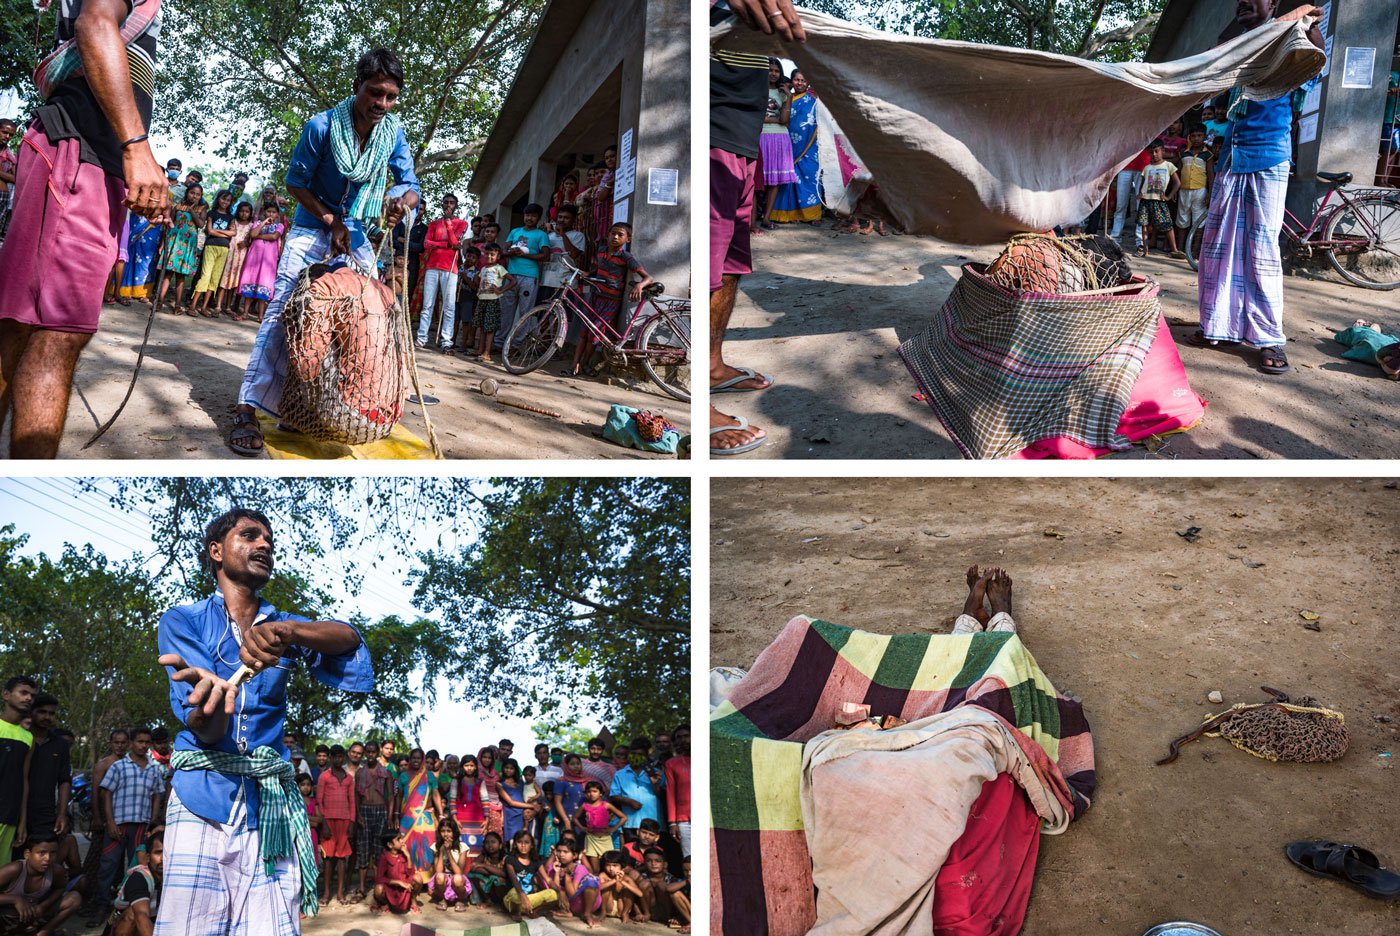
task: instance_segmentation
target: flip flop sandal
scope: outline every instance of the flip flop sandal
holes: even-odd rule
[[[1285,853],[1291,862],[1303,870],[1316,876],[1333,879],[1350,886],[1369,896],[1386,900],[1400,899],[1400,874],[1384,869],[1374,853],[1359,846],[1322,841],[1299,841],[1285,845]]]
[[[748,367],[738,367],[739,375],[711,386],[710,390],[711,394],[722,393],[755,392],[771,388],[774,382],[771,376],[759,373],[755,369]],[[740,387],[736,384],[757,380],[763,382],[766,386],[758,387]]]
[[[1225,346],[1232,346],[1238,344],[1236,341],[1208,338],[1201,329],[1197,329],[1196,331],[1184,339],[1185,343],[1193,347],[1207,349]]]
[[[1285,352],[1281,346],[1276,348],[1262,348],[1260,368],[1265,373],[1276,375],[1285,374],[1291,369]]]
[[[712,446],[710,450],[711,456],[727,456],[743,454],[758,448],[767,441],[766,436],[752,442],[731,448],[717,449]],[[749,425],[745,417],[737,416],[738,425],[717,427],[710,429],[710,437],[725,431],[737,431],[742,432],[748,429]]]
[[[262,455],[264,450],[264,440],[256,414],[239,412],[235,418],[235,422],[227,443],[236,454],[246,457],[257,457]],[[247,440],[256,438],[260,444],[255,448],[235,440],[242,439]]]

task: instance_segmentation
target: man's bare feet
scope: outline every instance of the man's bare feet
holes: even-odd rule
[[[992,576],[986,587],[986,593],[993,616],[1000,613],[1012,614],[1012,579],[1004,570],[997,568],[990,571]]]
[[[766,432],[758,427],[749,426],[745,419],[729,416],[710,406],[710,447],[712,454],[726,454],[752,450],[766,438]]]
[[[973,617],[985,626],[991,617],[984,607],[984,600],[988,583],[994,571],[990,567],[985,573],[979,572],[978,566],[974,564],[967,572],[967,583],[970,590],[964,606],[963,613]]]

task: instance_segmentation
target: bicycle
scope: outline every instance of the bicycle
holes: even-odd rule
[[[1298,217],[1285,209],[1285,218],[1280,235],[1280,247],[1284,256],[1298,255],[1308,259],[1318,253],[1325,257],[1334,270],[1348,282],[1363,288],[1389,291],[1400,286],[1400,192],[1382,189],[1344,190],[1353,180],[1353,174],[1319,172],[1316,177],[1328,186],[1327,194],[1306,229]],[[1204,222],[1202,218],[1190,231],[1183,247],[1192,271],[1198,268]],[[1334,194],[1340,201],[1333,203]]]
[[[665,286],[656,282],[644,290],[641,298],[621,334],[599,315],[583,294],[580,281],[605,286],[605,281],[588,275],[566,259],[565,264],[571,272],[560,291],[548,302],[533,307],[515,323],[504,342],[502,361],[509,374],[525,374],[544,366],[562,347],[569,328],[569,315],[577,316],[607,360],[639,361],[650,378],[669,395],[681,401],[690,401],[690,358],[691,344],[690,301],[682,299],[658,299]],[[649,305],[652,311],[644,316],[644,309]]]

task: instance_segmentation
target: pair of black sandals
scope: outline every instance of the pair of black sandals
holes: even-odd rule
[[[1288,844],[1284,850],[1289,860],[1307,873],[1341,882],[1377,899],[1390,900],[1400,899],[1400,874],[1382,867],[1377,856],[1368,849],[1352,844],[1341,844],[1328,841],[1299,841]]]
[[[1260,369],[1265,373],[1279,375],[1289,372],[1291,368],[1284,347],[1260,348]],[[1186,343],[1193,347],[1209,349],[1211,348],[1236,346],[1239,342],[1224,340],[1214,340],[1207,337],[1200,329],[1186,338]]]

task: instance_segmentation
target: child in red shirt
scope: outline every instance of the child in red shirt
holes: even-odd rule
[[[406,837],[399,829],[384,838],[385,849],[378,860],[373,895],[373,909],[376,914],[384,914],[389,912],[417,914],[419,910],[413,899],[413,870],[407,849]]]

